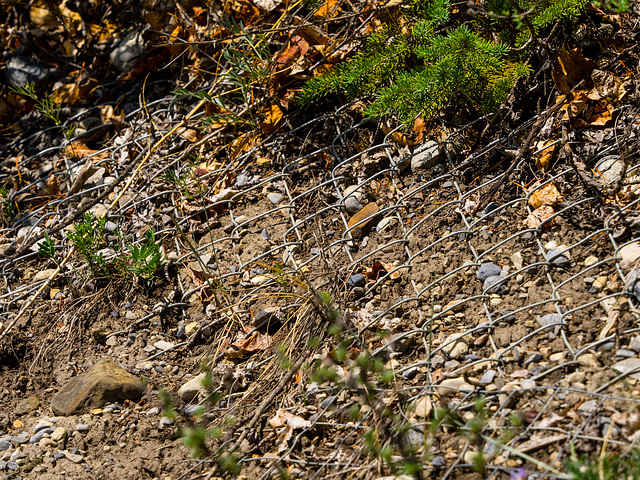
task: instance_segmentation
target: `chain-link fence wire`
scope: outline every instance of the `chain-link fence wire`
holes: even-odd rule
[[[639,236],[634,226],[638,204],[636,178],[640,163],[628,152],[637,139],[637,131],[611,127],[593,153],[586,173],[600,189],[583,187],[576,168],[561,161],[533,187],[522,184],[536,179],[531,166],[536,153],[519,158],[513,174],[484,210],[473,211],[483,193],[503,180],[499,172],[482,165],[493,147],[515,148],[520,138],[506,134],[472,156],[479,175],[461,174],[449,145],[458,144],[471,124],[451,131],[438,143],[446,154],[442,163],[426,171],[412,171],[410,150],[397,145],[392,132],[362,148],[353,147],[359,132],[373,129],[370,121],[355,123],[348,105],[260,141],[246,152],[220,163],[180,187],[160,181],[169,169],[185,173],[192,153],[207,159],[208,136],[192,145],[184,139],[158,152],[107,219],[117,229],[135,230],[149,224],[166,239],[165,250],[180,273],[178,300],[167,299],[160,309],[179,309],[183,321],[189,321],[189,300],[208,287],[188,280],[195,261],[229,297],[233,309],[213,309],[205,327],[251,316],[250,308],[263,292],[282,288],[273,265],[282,265],[284,275],[305,274],[318,290],[337,288],[360,336],[380,330],[392,331],[392,338],[374,345],[373,355],[391,359],[398,381],[396,387],[408,400],[399,408],[419,431],[428,421],[411,411],[411,405],[425,396],[463,415],[472,410],[474,397],[483,396],[491,414],[483,430],[486,436],[497,439],[511,413],[527,413],[528,421],[504,450],[487,441],[484,445],[489,479],[524,463],[514,450],[534,457],[544,451],[541,475],[554,478],[574,444],[598,452],[606,443],[618,453],[629,449],[636,440],[635,430],[620,415],[632,413],[638,401],[635,383],[640,367],[632,365],[640,346],[633,272],[638,256],[620,254],[634,249]],[[144,151],[154,139],[144,128],[149,120],[168,131],[182,115],[173,96],[147,104],[148,120],[140,108],[126,116],[131,128],[118,135],[110,146],[95,153],[95,168],[106,168],[101,178],[72,195],[51,198],[16,216],[16,221],[1,232],[5,239],[23,243],[40,228],[46,231],[118,179],[133,151]],[[368,427],[371,415],[347,424],[318,414],[311,427],[296,433],[280,461],[299,464],[319,478],[331,471],[365,468],[373,475],[374,465],[344,452]],[[54,178],[68,186],[87,159],[69,160],[60,145],[14,161],[20,171],[42,163],[43,169],[13,197],[32,195]],[[20,267],[38,259],[37,249],[2,264],[5,291],[0,297],[5,325],[41,284],[20,281]],[[346,430],[335,444],[335,453],[320,461],[296,460],[290,455],[309,431],[330,426]],[[470,466],[468,452],[479,447],[468,440],[460,450],[442,440],[432,454],[445,462],[424,464],[445,479]],[[522,223],[534,211],[530,199],[549,185],[557,185],[565,198],[534,229]],[[365,207],[377,206],[354,224],[354,209],[345,207],[351,195]],[[480,282],[476,273],[485,262],[497,268],[493,283]],[[356,287],[348,281],[377,262],[385,265]],[[111,335],[126,335],[159,312],[150,306],[148,314]],[[601,173],[603,161],[623,163],[621,178]],[[186,200],[184,190],[205,184],[204,195]],[[301,300],[291,297],[284,309],[298,309]],[[66,157],[64,169],[54,170],[52,160]],[[107,198],[91,210],[99,215],[109,203]],[[206,233],[196,242],[193,233],[201,225]],[[69,249],[69,242],[61,235],[58,249]],[[21,140],[21,149],[35,141],[35,136]],[[617,185],[617,195],[607,196],[601,193]],[[68,273],[85,268],[78,259]],[[630,105],[620,109],[622,115],[632,116]],[[176,344],[175,349],[189,347],[189,340]],[[579,136],[574,137],[574,148],[580,153]],[[78,321],[68,311],[64,321]],[[267,365],[274,354],[256,364]],[[616,371],[612,364],[625,359]],[[269,158],[262,167],[257,158]]]

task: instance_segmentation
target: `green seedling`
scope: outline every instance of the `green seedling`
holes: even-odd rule
[[[84,256],[93,273],[96,275],[101,272],[108,275],[109,271],[106,262],[103,257],[98,251],[103,242],[103,238],[106,221],[105,217],[96,219],[91,212],[86,212],[82,222],[74,225],[73,231],[68,233],[68,238],[79,252]]]
[[[35,83],[28,83],[22,87],[10,87],[10,91],[28,98],[34,101],[36,110],[43,114],[47,118],[54,122],[58,126],[62,125],[60,118],[60,108],[51,97],[46,97],[42,99],[38,96],[35,90]]]
[[[127,270],[137,276],[146,280],[148,285],[151,285],[153,277],[156,271],[163,265],[161,248],[162,244],[162,239],[156,240],[155,233],[151,228],[145,233],[146,244],[133,246],[130,245],[126,246],[131,255],[130,261],[130,265]]]

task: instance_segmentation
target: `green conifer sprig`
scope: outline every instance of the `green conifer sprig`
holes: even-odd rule
[[[473,28],[450,19],[452,9],[448,0],[408,0],[400,10],[406,16],[403,25],[388,25],[368,39],[360,52],[347,62],[333,67],[323,74],[308,81],[297,97],[300,104],[306,106],[334,92],[344,93],[349,99],[371,94],[375,100],[364,110],[367,115],[375,117],[393,114],[403,121],[409,121],[419,115],[430,116],[446,106],[454,104],[468,104],[485,113],[495,110],[505,99],[516,80],[531,73],[530,67],[510,58],[508,44],[490,41],[491,30],[483,29],[480,21]],[[532,31],[538,31],[554,21],[561,19],[573,20],[583,12],[588,0],[517,0],[519,6],[530,18],[533,29],[521,29],[523,23],[509,0],[490,0],[486,7],[501,15],[512,15],[513,25],[520,30],[515,41],[516,45],[525,43]],[[497,30],[497,37],[506,41],[511,34]],[[434,34],[435,29],[441,26],[449,29],[445,34]]]

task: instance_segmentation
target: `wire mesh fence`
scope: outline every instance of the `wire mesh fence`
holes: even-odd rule
[[[187,322],[213,279],[226,297],[225,309],[211,302],[200,331],[240,319],[250,324],[265,295],[283,290],[282,280],[304,274],[318,291],[332,291],[352,329],[396,373],[393,387],[378,390],[380,402],[402,397],[395,407],[413,429],[428,437],[427,426],[438,404],[468,420],[474,415],[474,399],[482,396],[489,413],[478,441],[443,434],[427,442],[422,468],[441,479],[471,470],[474,452],[485,451],[487,478],[501,478],[524,464],[537,468],[539,478],[558,478],[574,444],[584,452],[627,451],[636,443],[640,339],[635,282],[640,249],[636,227],[638,158],[628,153],[637,142],[631,105],[621,108],[631,128],[610,127],[599,143],[573,140],[574,149],[590,158],[584,170],[559,160],[546,176],[533,169],[535,155],[516,157],[511,180],[505,183],[493,147],[516,148],[521,138],[508,133],[461,162],[454,148],[471,125],[449,130],[439,141],[440,162],[420,171],[411,161],[422,154],[419,147],[412,153],[396,141],[399,128],[382,135],[371,121],[355,122],[349,105],[271,136],[226,156],[211,154],[217,133],[191,141],[180,137],[173,145],[159,149],[139,171],[126,168],[178,122],[182,112],[171,96],[145,106],[158,132],[146,132],[141,108],[126,117],[132,127],[118,134],[110,147],[75,160],[62,154],[67,144],[12,159],[32,180],[13,195],[33,207],[0,233],[6,241],[2,273],[6,291],[0,296],[4,326],[11,324],[20,309],[48,278],[21,282],[21,268],[39,260],[36,245],[20,256],[9,256],[32,237],[63,223],[74,212],[88,205],[97,216],[105,215],[112,228],[132,234],[149,225],[165,238],[164,248],[179,286],[178,294],[161,302],[163,308],[176,313],[172,326]],[[376,421],[375,409],[350,423],[330,414],[331,401],[357,402],[347,386],[336,390],[321,384],[313,393],[321,406],[309,425],[296,432],[277,456],[244,458],[245,464],[263,463],[262,479],[281,465],[295,466],[305,478],[324,478],[344,472],[364,472],[374,478],[379,464],[351,448]],[[272,350],[250,366],[257,380],[250,389],[233,394],[214,413],[229,416],[240,402],[263,389],[258,380],[267,377],[276,353]],[[311,432],[339,430],[329,452],[305,457],[303,437]],[[45,186],[66,183],[68,190],[88,158],[97,173],[72,195],[45,194]],[[149,305],[143,316],[109,335],[125,337],[158,315],[157,305]],[[517,413],[524,422],[513,437],[497,445],[510,417]],[[545,216],[536,218],[537,197],[552,188],[556,193]],[[54,311],[62,305],[41,295],[27,313]],[[286,407],[296,405],[310,392],[302,385],[280,402]],[[140,352],[128,362],[133,369],[171,352],[162,351],[150,356]],[[294,295],[273,301],[286,312],[296,310],[302,301]],[[78,312],[62,307],[61,324],[78,322]],[[193,173],[178,184],[165,181],[168,171]],[[489,204],[481,205],[482,194],[499,185]],[[66,253],[70,243],[58,231],[58,248]],[[18,148],[27,150],[41,133],[23,140]],[[87,268],[74,259],[67,273]],[[186,339],[173,346],[176,351],[192,345]],[[523,124],[522,132],[540,119],[536,117]],[[371,133],[364,145],[359,139],[363,131]]]

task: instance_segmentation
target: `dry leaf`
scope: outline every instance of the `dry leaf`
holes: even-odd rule
[[[232,344],[225,352],[225,356],[228,358],[236,358],[251,355],[266,348],[270,345],[270,336],[256,331],[252,332],[252,328],[246,326],[243,331],[239,331],[234,342]]]
[[[285,425],[286,424],[290,426],[291,428],[296,429],[308,428],[311,427],[311,422],[289,412],[283,409],[278,409],[275,416],[269,420],[269,423],[272,427],[277,428]]]
[[[279,0],[253,0],[253,3],[259,8],[267,12],[270,12],[274,10],[280,5],[281,1]]]
[[[371,268],[366,268],[366,277],[371,280],[377,280],[383,276],[386,275],[394,269],[394,265],[389,263],[385,263],[375,260]],[[399,270],[392,273],[389,278],[396,279],[400,277],[400,272]]]
[[[545,205],[554,207],[558,204],[562,197],[555,184],[556,183],[551,182],[540,188],[534,189],[537,187],[532,188],[533,192],[529,200],[529,204],[535,209]]]
[[[108,152],[95,150],[88,148],[82,141],[78,140],[67,145],[65,152],[67,154],[71,157],[78,160],[90,157],[92,161],[96,161],[103,160],[108,157]]]
[[[339,9],[338,0],[328,0],[314,12],[314,17],[322,19],[327,18],[333,18],[338,15]]]
[[[69,83],[63,85],[56,89],[53,93],[53,99],[55,103],[59,104],[64,103],[69,104],[73,104],[79,100],[80,92],[79,86],[75,83]]]
[[[546,220],[552,216],[555,212],[552,206],[544,205],[533,211],[523,222],[527,227],[534,229],[537,228]],[[545,225],[549,225],[552,223],[548,223]]]
[[[544,172],[548,170],[556,150],[557,145],[554,140],[547,140],[545,141],[539,141],[536,146],[538,152],[536,162],[537,168]]]
[[[29,16],[32,23],[38,28],[54,28],[58,26],[55,14],[51,11],[49,6],[43,1],[39,1],[32,5],[29,10]]]
[[[552,72],[552,77],[556,86],[562,93],[566,94],[590,73],[598,64],[588,59],[582,55],[578,48],[568,50],[563,48],[555,62],[555,68]]]

